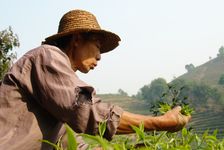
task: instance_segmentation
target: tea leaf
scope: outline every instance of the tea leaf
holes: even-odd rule
[[[38,140],[41,142],[46,143],[52,146],[53,148],[54,146],[54,149],[58,150],[62,150],[59,146],[47,140]]]
[[[99,125],[98,130],[99,128],[99,134],[101,138],[102,138],[106,130],[106,121],[102,121],[104,122],[100,122]]]
[[[166,104],[160,104],[159,112],[162,114],[164,114],[168,111],[171,110],[171,106],[169,104],[165,103]]]
[[[135,126],[131,126],[132,129],[136,132],[138,139],[137,138],[138,141],[143,140],[145,139],[145,135],[143,131],[141,131],[141,129]]]
[[[188,129],[184,128],[182,130],[182,136],[187,136],[187,130]]]
[[[111,149],[111,147],[107,140],[103,138],[99,137],[101,136],[96,136],[85,134],[80,134],[83,138],[85,142],[91,145],[97,146],[98,145],[102,146],[103,150],[107,150]]]
[[[67,135],[68,145],[67,146],[67,150],[76,150],[77,148],[77,143],[75,137],[74,131],[68,126],[70,125],[65,124]]]

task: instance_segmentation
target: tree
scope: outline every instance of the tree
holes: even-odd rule
[[[219,54],[218,52],[217,56],[220,57],[224,56],[224,47],[222,45],[219,49]]]
[[[192,72],[195,68],[193,64],[191,63],[192,64],[185,65],[185,69],[189,72]]]
[[[218,103],[222,102],[221,95],[217,88],[211,86],[203,82],[197,82],[190,80],[182,79],[178,79],[173,81],[169,84],[173,85],[179,89],[179,88],[183,87],[179,96],[180,99],[182,99],[185,97],[187,97],[190,104],[194,105],[196,109],[203,107],[208,106],[208,100],[212,100],[214,103]]]
[[[148,85],[144,85],[139,91],[136,97],[140,99],[142,99],[150,103],[156,101],[156,100],[160,99],[160,98],[164,92],[166,92],[168,89],[167,83],[165,79],[162,78],[158,78],[154,80]]]
[[[118,89],[118,94],[119,94],[123,96],[128,96],[128,94],[124,91],[122,89]]]
[[[17,35],[13,33],[12,29],[9,25],[9,28],[2,31],[0,31],[0,80],[2,79],[4,75],[8,70],[10,66],[14,59],[16,59],[16,53],[12,51],[14,47],[19,47],[20,43],[19,42],[18,37]]]
[[[221,85],[224,85],[224,74],[222,74],[219,79],[219,82],[217,82]]]

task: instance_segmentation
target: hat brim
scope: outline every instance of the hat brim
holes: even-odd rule
[[[101,44],[101,48],[100,50],[101,54],[104,53],[108,52],[114,49],[119,45],[119,41],[121,40],[119,36],[114,33],[110,32],[111,31],[102,30],[84,29],[78,29],[76,30],[67,32],[63,32],[55,34],[46,38],[45,41],[48,42],[56,41],[65,36],[77,33],[89,32],[92,33],[97,34],[101,37],[99,39]]]

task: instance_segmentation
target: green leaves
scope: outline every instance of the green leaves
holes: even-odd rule
[[[167,92],[163,93],[159,101],[157,101],[153,104],[151,104],[151,106],[150,111],[155,115],[160,115],[164,114],[168,111],[177,106],[181,106],[182,108],[181,113],[184,115],[190,115],[194,112],[193,110],[187,102],[188,98],[187,96],[182,97],[181,92],[184,88],[185,87],[181,87],[178,89],[173,85],[168,85],[168,87],[169,87]]]
[[[159,105],[159,109],[158,107],[160,113],[163,114],[164,114],[168,111],[171,110],[171,106],[169,104],[165,103],[160,103]]]
[[[186,105],[182,105],[181,114],[186,115],[186,116],[190,115],[194,112],[193,108],[191,108],[187,103]]]
[[[7,71],[9,69],[10,65],[12,62],[16,57],[16,53],[13,53],[12,51],[14,47],[19,47],[20,44],[19,43],[18,36],[15,34],[13,32],[11,27],[9,27],[9,28],[2,31],[0,31],[0,81],[4,75]]]
[[[99,128],[99,134],[102,139],[103,137],[103,136],[106,130],[106,121],[102,121],[104,122],[100,122],[99,125],[98,130]]]
[[[139,128],[135,126],[131,126],[131,127],[136,133],[137,137],[137,141],[145,141],[145,137],[144,128],[144,123],[141,123],[139,127]]]
[[[80,134],[83,138],[84,141],[88,144],[89,144],[89,149],[90,149],[98,147],[102,147],[103,149],[104,150],[110,150],[110,149],[112,150],[112,148],[107,140],[97,135],[96,136],[85,134]]]
[[[51,142],[47,140],[38,140],[41,142],[46,143],[50,145],[56,150],[63,150],[63,148],[58,145]]]
[[[135,134],[120,135],[116,135],[112,141],[110,142],[103,138],[103,134],[106,129],[106,125],[105,127],[106,122],[101,122],[99,125],[99,135],[94,136],[94,135],[83,134],[79,134],[79,136],[82,136],[83,140],[89,145],[88,150],[91,150],[99,147],[103,150],[180,150],[189,150],[193,149],[208,150],[224,150],[224,139],[219,139],[216,137],[218,130],[214,130],[211,134],[208,129],[202,134],[197,134],[192,130],[188,130],[184,127],[181,131],[174,133],[166,132],[159,132],[155,131],[151,132],[144,132],[144,124],[142,123],[139,127],[131,126],[135,133]],[[65,123],[66,128],[68,144],[67,150],[77,150],[77,144],[74,131]],[[60,138],[57,144],[52,143],[46,140],[42,140],[40,141],[50,145],[56,150],[63,150],[61,138]]]
[[[66,124],[65,124],[67,135],[67,142],[68,140],[67,150],[76,150],[77,148],[77,143],[75,138],[75,134],[73,130]]]
[[[67,137],[67,146],[66,150],[77,150],[77,145],[78,145],[76,141],[75,134],[75,133],[71,128],[69,125],[65,124]],[[57,144],[51,142],[47,140],[39,140],[42,142],[46,143],[50,145],[56,150],[64,150],[63,147],[61,139],[62,138],[61,136],[57,142]]]

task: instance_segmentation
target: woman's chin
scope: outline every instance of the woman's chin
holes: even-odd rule
[[[87,69],[83,70],[78,70],[82,73],[87,74],[90,70],[91,69]]]

